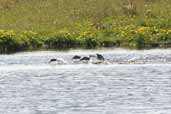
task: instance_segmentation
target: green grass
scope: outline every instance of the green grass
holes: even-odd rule
[[[67,0],[0,0],[0,27],[1,31],[0,36],[0,53],[21,51],[33,49],[56,49],[71,48],[80,47],[84,48],[107,47],[113,46],[120,47],[133,48],[140,49],[144,48],[165,47],[171,47],[171,5],[171,0],[73,0],[75,1]]]

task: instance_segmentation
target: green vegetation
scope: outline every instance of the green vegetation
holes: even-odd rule
[[[165,48],[171,47],[171,0],[73,0],[75,1],[67,0],[0,0],[0,53],[6,53],[29,50],[44,49],[57,49],[82,48],[113,47],[111,46],[119,47],[140,49],[149,48],[154,48],[158,47]]]

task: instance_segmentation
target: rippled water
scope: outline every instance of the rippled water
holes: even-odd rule
[[[158,50],[138,51],[119,50],[85,51],[55,52],[30,52],[7,55],[0,55],[0,114],[171,114],[171,50]],[[105,64],[96,65],[90,64],[71,64],[61,65],[49,64],[48,61],[52,58],[56,58],[58,57],[63,58],[68,61],[71,61],[72,56],[76,54],[81,55],[95,54],[96,52],[103,54],[106,59],[111,63],[107,65]]]

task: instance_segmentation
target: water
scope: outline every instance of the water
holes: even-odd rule
[[[118,49],[117,50],[87,51],[54,52],[30,52],[7,55],[0,55],[0,114],[171,114],[171,50],[159,50],[137,51],[122,50]],[[111,63],[109,64],[101,64],[97,65],[89,64],[69,64],[61,65],[49,64],[48,62],[51,58],[60,57],[70,62],[72,57],[74,54],[82,55],[94,54],[98,52],[103,54],[106,59]]]

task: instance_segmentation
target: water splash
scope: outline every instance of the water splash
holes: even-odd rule
[[[104,57],[106,61],[107,62],[101,63],[105,65],[110,64],[171,64],[171,51],[170,49],[164,50],[165,49],[146,50],[136,51],[138,50],[133,50],[113,49],[107,49],[105,50],[74,50],[66,52],[45,51],[32,52],[28,52],[20,53],[9,55],[0,55],[0,66],[9,65],[38,65],[40,66],[44,64],[48,65],[50,59],[54,58],[58,59],[61,58],[63,59],[62,63],[61,60],[59,63],[59,61],[53,64],[59,65],[63,64],[67,65],[72,64],[83,64],[80,62],[73,62],[72,59],[73,56],[76,55],[86,56],[91,55],[98,53],[102,54]],[[90,60],[89,64],[94,63],[96,63],[97,62],[91,61]]]

